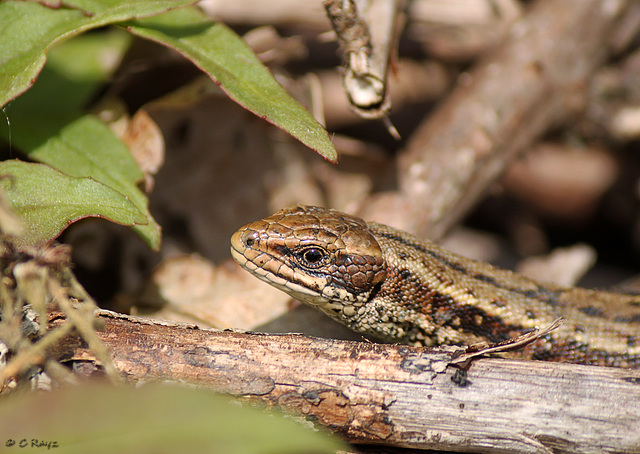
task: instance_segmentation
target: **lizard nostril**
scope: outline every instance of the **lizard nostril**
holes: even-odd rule
[[[257,242],[256,236],[257,234],[258,233],[252,230],[247,230],[241,234],[241,241],[244,245],[246,247],[251,248],[255,246]]]

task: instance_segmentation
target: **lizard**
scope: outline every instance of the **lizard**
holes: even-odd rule
[[[425,346],[491,344],[500,343],[550,324],[558,318],[566,319],[563,325],[521,349],[507,354],[511,357],[617,367],[640,368],[640,295],[562,286],[549,283],[541,283],[514,272],[455,254],[434,243],[382,224],[369,222],[336,210],[312,206],[294,206],[244,226],[233,234],[231,240],[231,255],[244,269],[295,298],[318,309],[357,332],[370,335],[383,341]]]

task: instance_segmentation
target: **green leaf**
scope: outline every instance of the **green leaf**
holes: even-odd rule
[[[148,221],[142,212],[122,194],[91,178],[74,178],[42,164],[28,163],[15,160],[0,162],[0,186],[5,192],[11,206],[20,217],[25,227],[24,235],[15,242],[19,247],[44,244],[56,237],[72,222],[85,217],[104,217],[114,222],[127,225],[142,224]]]
[[[62,4],[68,7],[80,10],[87,15],[94,16],[94,20],[101,20],[110,23],[118,21],[129,20],[133,18],[149,16],[163,13],[172,9],[182,7],[196,3],[199,0],[65,0]]]
[[[90,100],[112,77],[132,41],[132,36],[124,31],[114,27],[102,31],[78,36],[53,46],[47,53],[48,59],[35,84],[25,93],[9,105],[7,109],[9,116],[25,114],[31,116],[37,115],[38,119],[55,118],[63,111],[80,115]]]
[[[164,12],[170,9],[192,4],[193,0],[77,0],[63,2],[60,8],[49,8],[37,2],[27,1],[8,1],[0,2],[0,75],[0,107],[30,87],[45,63],[47,50],[58,41],[88,30],[113,23]],[[72,9],[67,6],[74,6],[79,9]]]
[[[91,115],[87,115],[72,122],[61,129],[58,134],[51,137],[42,145],[27,152],[29,158],[49,165],[72,177],[89,177],[120,193],[124,197],[145,217],[144,221],[133,223],[119,222],[132,227],[151,248],[158,250],[160,243],[160,228],[154,220],[148,210],[148,198],[136,185],[143,179],[143,174],[127,148],[107,126]]]
[[[284,130],[332,162],[337,162],[337,153],[325,129],[313,118],[311,114],[288,94],[240,37],[223,24],[211,22],[205,15],[195,8],[183,8],[160,15],[139,20],[126,24],[128,30],[137,35],[158,42],[174,49],[181,53],[205,72],[234,100],[247,109]]]
[[[46,447],[31,447],[31,440],[57,443],[52,452],[69,454],[74,453],[185,453],[264,454],[331,453],[347,447],[324,433],[311,430],[276,412],[267,413],[254,407],[241,406],[237,402],[201,389],[192,389],[155,385],[148,385],[141,388],[94,386],[70,387],[46,393],[33,393],[11,396],[4,399],[0,408],[0,441],[5,445],[8,440],[14,440],[13,451],[25,453],[48,451]],[[24,448],[18,447],[22,440],[28,445]]]
[[[48,61],[42,70],[38,79],[31,89],[9,104],[4,110],[10,122],[10,129],[4,122],[0,122],[0,138],[23,150],[31,150],[41,145],[50,137],[57,134],[65,125],[84,114],[83,108],[100,87],[109,79],[128,47],[131,35],[119,29],[114,28],[107,32],[89,34],[76,37],[55,46],[48,53]]]
[[[56,46],[50,52],[50,58],[33,88],[13,102],[6,110],[12,126],[8,129],[0,123],[0,136],[25,153],[30,159],[46,163],[69,176],[78,177],[91,177],[126,197],[146,219],[132,227],[152,249],[158,249],[160,242],[160,229],[148,211],[146,195],[136,186],[143,179],[143,175],[126,146],[103,124],[94,117],[83,115],[82,108],[95,91],[110,75],[126,48],[129,36],[126,32],[115,29],[111,32],[81,36]],[[107,54],[114,63],[108,68],[104,62]]]
[[[244,107],[291,134],[332,162],[337,161],[337,153],[326,132],[305,109],[289,96],[241,39],[224,25],[212,22],[196,8],[172,9],[191,4],[194,0],[68,0],[59,8],[49,8],[37,2],[15,1],[0,2],[0,103],[1,107],[30,87],[45,63],[47,50],[56,42],[96,27],[156,15],[150,18],[128,23],[129,30],[139,36],[159,42],[175,49],[191,60],[217,82],[229,96]]]

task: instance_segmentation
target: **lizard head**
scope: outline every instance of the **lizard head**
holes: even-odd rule
[[[386,266],[381,248],[363,220],[334,210],[309,206],[297,206],[281,210],[266,218],[246,225],[235,232],[231,239],[231,253],[235,260],[244,268],[260,279],[286,292],[295,298],[319,308],[336,318],[350,317],[356,314],[359,308],[368,300],[371,293],[386,278]]]

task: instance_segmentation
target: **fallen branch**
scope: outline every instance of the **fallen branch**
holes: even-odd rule
[[[466,370],[452,365],[454,354],[444,350],[312,338],[294,334],[272,335],[230,331],[204,330],[191,325],[164,322],[100,311],[99,316],[105,326],[99,337],[111,350],[115,365],[130,382],[173,381],[195,385],[280,407],[330,428],[352,442],[429,449],[445,449],[470,452],[547,453],[560,452],[593,453],[636,453],[640,451],[640,405],[640,371],[611,368],[488,358],[474,360]],[[79,338],[69,338],[56,353],[61,361],[97,361]],[[61,313],[53,319],[53,326],[66,323]]]

